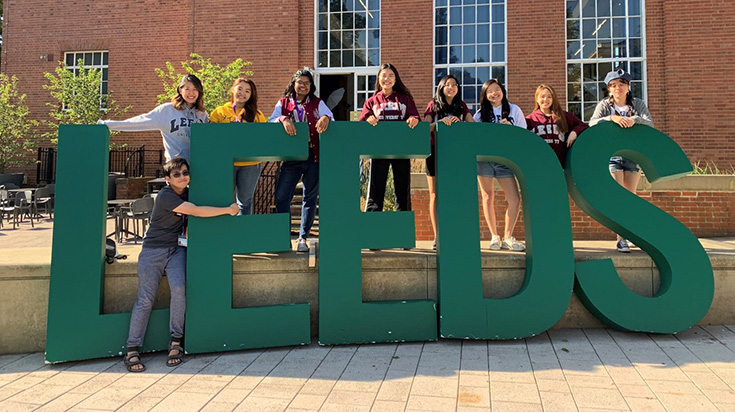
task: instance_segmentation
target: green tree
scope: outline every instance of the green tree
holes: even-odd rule
[[[38,123],[27,118],[29,110],[25,103],[26,95],[18,92],[17,85],[18,79],[14,76],[10,77],[0,72],[0,109],[0,173],[4,172],[7,168],[25,165],[34,162],[30,158],[33,152],[34,143],[36,136],[34,128]]]
[[[43,74],[49,82],[44,88],[49,91],[54,101],[46,104],[52,109],[49,113],[53,121],[45,122],[50,130],[42,136],[52,139],[53,144],[57,142],[59,124],[93,124],[104,115],[112,117],[123,114],[129,110],[130,106],[120,108],[112,98],[112,91],[105,95],[101,95],[101,72],[95,68],[85,68],[81,59],[78,61],[79,69],[74,72],[68,69],[64,62],[60,62],[54,73],[47,72]]]
[[[198,54],[192,53],[189,61],[181,62],[181,66],[186,74],[194,74],[202,81],[205,94],[204,104],[206,109],[209,114],[216,108],[230,99],[230,89],[234,80],[241,76],[252,76],[253,72],[245,69],[252,62],[246,62],[239,58],[223,67],[218,64],[212,62],[210,58],[205,58]],[[157,95],[159,104],[169,101],[173,95],[174,96],[182,74],[178,73],[172,62],[166,62],[166,69],[155,68],[156,73],[163,83],[164,93]]]

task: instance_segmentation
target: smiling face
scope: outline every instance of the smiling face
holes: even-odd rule
[[[308,76],[300,76],[294,83],[294,89],[298,100],[303,100],[309,93],[311,86],[311,82]]]
[[[186,81],[178,90],[182,97],[189,107],[193,107],[196,103],[199,96],[199,92],[194,84],[190,81]]]
[[[396,76],[393,70],[389,69],[382,69],[378,75],[378,82],[382,90],[386,95],[391,93],[396,82]]]
[[[183,166],[179,168],[172,170],[168,176],[165,176],[166,181],[172,188],[176,193],[182,193],[188,185],[190,181],[189,171],[187,166]]]
[[[232,94],[233,102],[239,107],[243,107],[250,98],[252,94],[252,88],[248,82],[240,82],[232,88]]]
[[[630,89],[630,84],[622,79],[616,79],[608,82],[608,90],[610,94],[618,105],[625,105],[627,95]]]
[[[543,88],[537,93],[536,102],[538,104],[539,108],[542,112],[546,114],[550,114],[552,110],[553,100],[553,96],[551,92],[547,89]]]
[[[453,99],[457,94],[459,89],[458,83],[453,78],[449,78],[446,82],[443,87],[443,91],[444,95],[449,103],[451,103]]]
[[[503,92],[501,88],[497,83],[494,83],[489,86],[487,90],[486,97],[493,107],[497,107],[501,106],[503,97]]]

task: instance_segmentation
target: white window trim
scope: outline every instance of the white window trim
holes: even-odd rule
[[[478,63],[450,63],[437,65],[436,60],[436,1],[432,0],[432,8],[433,12],[432,21],[432,71],[431,75],[432,81],[432,99],[436,92],[435,75],[437,68],[447,68],[448,73],[453,69],[489,67],[491,77],[492,75],[492,66],[503,66],[505,69],[505,81],[504,85],[508,91],[508,65],[507,61],[508,57],[508,21],[507,17],[509,0],[504,0],[504,11],[503,22],[505,31],[504,40],[504,55],[505,59],[501,62],[494,61]],[[463,79],[458,79],[461,86],[464,87]],[[478,95],[478,106],[481,99]],[[492,1],[488,4],[492,7]],[[446,8],[449,9],[449,1]],[[491,37],[491,47],[493,45]],[[492,60],[492,54],[489,59]],[[490,21],[490,25],[494,24]]]
[[[602,63],[613,63],[625,61],[629,63],[634,62],[642,62],[642,74],[641,78],[642,86],[642,99],[648,103],[647,46],[647,33],[646,0],[640,0],[641,17],[641,57],[612,58],[585,59],[573,60],[568,60],[566,49],[569,40],[567,36],[566,24],[567,20],[566,15],[566,0],[562,5],[564,8],[565,46],[564,50],[565,60],[565,83],[564,83],[566,99],[565,111],[569,109],[568,85],[569,85],[567,68],[569,64]],[[629,27],[627,21],[629,17],[628,10],[628,1],[625,0],[626,33],[627,32],[626,40],[630,40],[629,31]],[[582,101],[582,117],[584,117],[584,101]],[[584,90],[582,85],[584,81],[579,84],[582,86],[581,93],[584,94]],[[604,75],[599,81],[604,81]],[[582,119],[586,122],[590,119]],[[581,72],[579,76],[584,76]]]
[[[312,73],[314,77],[315,85],[319,91],[320,83],[320,75],[353,75],[355,94],[354,92],[352,106],[357,110],[357,103],[358,99],[357,90],[357,76],[362,75],[377,75],[381,65],[373,66],[332,67],[322,68],[319,67],[319,50],[318,46],[319,38],[318,19],[319,15],[318,4],[319,0],[314,0],[314,24],[313,28],[314,36],[314,43],[313,45],[314,57]],[[381,25],[378,29],[381,33],[379,41],[379,58],[382,63],[382,23],[383,19],[382,10],[383,5],[381,0],[380,11]]]
[[[100,76],[102,76],[102,69],[108,69],[108,77],[109,75],[109,50],[82,50],[74,51],[69,51],[63,52],[64,64],[67,70],[73,70],[79,68],[78,63],[78,59],[74,61],[74,64],[70,66],[66,64],[67,56],[71,54],[77,55],[75,54],[99,53],[103,54],[106,53],[108,57],[108,64],[106,65],[102,64],[98,65],[90,64],[92,65],[84,65],[84,68],[88,70],[91,68],[96,69],[100,71]],[[109,109],[106,107],[102,107],[102,96],[109,96],[109,77],[107,81],[108,89],[107,93],[103,94],[102,91],[102,81],[100,84],[100,104],[99,110],[105,112]],[[103,61],[103,57],[101,57],[101,61]],[[62,110],[66,110],[65,108]]]

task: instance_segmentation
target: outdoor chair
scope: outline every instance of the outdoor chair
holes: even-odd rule
[[[9,197],[9,193],[5,189],[0,189],[0,229],[3,225],[3,220],[7,216],[9,223],[10,217],[13,213],[15,209],[14,205]],[[13,229],[15,229],[15,220]]]
[[[35,227],[33,221],[36,214],[32,200],[32,191],[28,190],[23,191],[15,192],[14,203],[15,206],[14,217],[15,220],[20,215],[20,222],[24,221],[23,220],[24,216],[28,217],[31,223],[32,227]],[[15,222],[14,225],[15,228]]]
[[[53,219],[53,210],[52,203],[53,199],[51,196],[51,191],[49,187],[44,187],[37,190],[33,201],[34,209],[38,216],[40,216],[39,208],[43,206],[44,212],[48,213],[50,218]]]
[[[124,208],[120,210],[121,225],[124,232],[133,233],[136,245],[138,239],[142,239],[146,230],[146,226],[150,221],[151,214],[153,209],[154,199],[150,197],[145,197],[134,201],[129,208]],[[131,220],[134,226],[134,227],[132,232],[129,231],[129,225]],[[142,227],[142,231],[138,232],[139,221]]]

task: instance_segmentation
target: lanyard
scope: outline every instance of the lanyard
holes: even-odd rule
[[[235,115],[235,122],[242,122],[241,116],[238,113],[236,108],[236,104],[233,103],[232,108]],[[241,113],[245,111],[244,107],[241,112]]]
[[[296,97],[292,97],[292,100],[295,106],[295,110],[299,122],[303,122],[304,121],[305,113],[305,107],[302,109],[299,108],[299,105],[295,98]],[[307,98],[306,98],[303,103],[304,107],[307,102]]]

